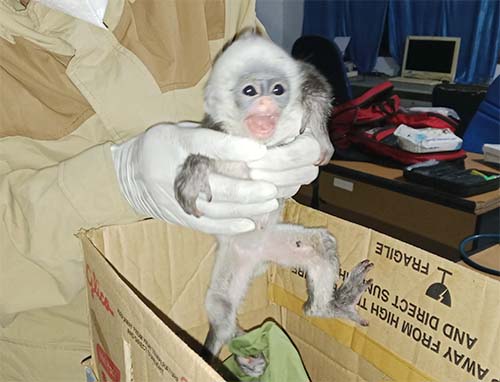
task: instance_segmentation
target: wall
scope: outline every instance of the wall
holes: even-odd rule
[[[286,50],[290,52],[294,42],[300,36],[302,31],[303,12],[304,0],[256,0],[256,6],[257,16],[264,25],[271,39]]]

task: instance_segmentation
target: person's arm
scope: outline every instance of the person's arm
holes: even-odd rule
[[[152,217],[211,233],[232,234],[252,230],[255,226],[250,216],[268,213],[279,207],[276,199],[277,189],[272,183],[217,176],[210,178],[213,194],[212,202],[199,202],[205,216],[196,218],[185,213],[173,196],[173,185],[177,170],[187,156],[193,153],[203,153],[219,159],[240,161],[257,160],[267,153],[265,147],[248,139],[230,136],[216,131],[199,128],[196,124],[160,124],[119,145],[105,144],[98,145],[58,164],[38,170],[19,169],[0,176],[0,283],[0,324],[18,312],[68,303],[84,285],[81,250],[75,235],[80,229],[131,222],[146,217]]]
[[[14,314],[26,310],[64,304],[70,301],[83,286],[83,273],[80,243],[74,235],[80,229],[135,221],[143,217],[135,212],[123,198],[117,180],[108,143],[96,146],[56,165],[37,170],[29,169],[19,169],[0,176],[0,323]]]

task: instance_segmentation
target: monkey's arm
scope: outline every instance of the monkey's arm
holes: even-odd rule
[[[304,110],[304,114],[302,122],[302,131],[309,130],[316,139],[320,145],[321,151],[321,157],[318,162],[319,165],[323,165],[329,162],[334,150],[328,134],[328,123],[331,112],[332,90],[330,85],[324,76],[313,66],[305,62],[301,62],[303,77],[301,103]]]

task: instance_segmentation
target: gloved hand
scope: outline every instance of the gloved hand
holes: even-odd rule
[[[106,28],[103,22],[106,9],[108,4],[108,0],[88,0],[84,1],[66,0],[36,0],[45,6],[74,17],[86,21],[102,28]],[[26,7],[30,1],[30,0],[22,0],[21,3]]]
[[[210,173],[209,181],[212,192],[211,202],[198,198],[197,208],[203,213],[203,217],[197,218],[184,212],[175,198],[173,184],[179,168],[190,154],[198,153],[214,159],[248,162],[261,159],[266,153],[266,147],[254,141],[244,138],[232,136],[215,131],[198,127],[196,123],[185,122],[176,124],[161,124],[153,126],[145,132],[121,144],[112,145],[111,151],[121,189],[126,199],[137,212],[143,215],[186,226],[209,233],[232,234],[250,231],[256,227],[250,216],[265,214],[278,208],[276,186],[269,182],[238,179]]]
[[[319,168],[316,164],[321,155],[321,150],[320,145],[314,136],[308,131],[297,137],[295,140],[288,144],[269,149],[264,157],[258,160],[247,163],[251,170],[250,177],[255,180],[266,181],[275,184],[278,188],[278,198],[287,198],[296,194],[301,185],[308,184],[315,180],[318,175]]]

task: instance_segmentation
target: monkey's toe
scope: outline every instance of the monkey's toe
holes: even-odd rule
[[[248,357],[240,356],[235,356],[236,361],[243,372],[247,375],[251,377],[258,377],[262,375],[266,369],[267,363],[262,353],[258,354],[260,355],[254,356],[246,356]]]
[[[352,269],[344,283],[344,285],[354,288],[357,287],[363,289],[363,292],[373,282],[373,278],[367,281],[365,279],[366,275],[375,265],[367,259],[359,263]]]

